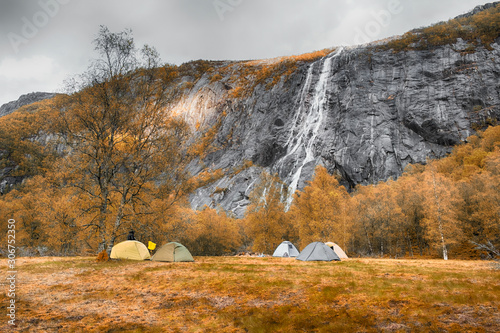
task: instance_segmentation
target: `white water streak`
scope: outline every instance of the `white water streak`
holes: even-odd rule
[[[281,168],[286,159],[296,153],[303,149],[305,153],[305,158],[301,161],[297,158],[291,182],[288,189],[288,195],[286,201],[286,210],[288,210],[291,204],[300,179],[303,167],[308,163],[315,159],[313,149],[319,130],[325,116],[325,108],[328,98],[327,94],[328,78],[330,77],[332,68],[331,63],[333,58],[339,55],[343,49],[341,48],[332,55],[324,59],[319,78],[315,86],[311,101],[308,108],[306,102],[311,87],[314,63],[309,68],[307,74],[306,81],[302,90],[298,97],[299,106],[295,116],[293,126],[286,144],[288,148],[286,156],[283,157],[279,163]]]

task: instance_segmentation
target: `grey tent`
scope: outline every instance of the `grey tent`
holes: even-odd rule
[[[273,257],[296,257],[299,255],[299,251],[297,249],[291,242],[287,241],[283,241],[276,249],[273,254]]]
[[[325,243],[321,242],[313,242],[306,246],[295,259],[305,261],[340,261],[339,256],[329,247]]]

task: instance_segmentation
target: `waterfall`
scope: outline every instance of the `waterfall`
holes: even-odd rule
[[[331,63],[333,58],[339,55],[343,49],[339,48],[334,54],[324,58],[320,74],[312,92],[312,96],[310,96],[314,66],[321,63],[317,62],[311,64],[308,70],[305,83],[300,93],[297,98],[298,109],[295,115],[293,125],[286,143],[287,147],[287,153],[277,164],[279,171],[283,166],[285,161],[290,157],[297,153],[301,154],[305,153],[305,157],[300,161],[299,155],[295,157],[295,164],[292,170],[291,184],[288,187],[288,194],[286,200],[286,210],[288,210],[291,204],[301,176],[303,167],[308,163],[315,159],[313,148],[315,142],[320,128],[325,116],[325,108],[328,98],[327,93],[328,79],[331,74]],[[310,103],[306,102],[310,99]]]

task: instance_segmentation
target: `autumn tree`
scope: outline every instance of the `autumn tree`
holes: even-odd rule
[[[53,162],[55,155],[49,144],[47,144],[46,139],[50,121],[55,113],[53,110],[52,100],[38,102],[21,108],[13,113],[2,117],[0,121],[0,169],[4,170],[0,176],[0,180],[6,176],[18,177],[20,179],[31,176],[44,174]],[[8,192],[7,188],[2,192]]]
[[[286,187],[280,179],[276,176],[271,175],[267,172],[263,172],[259,182],[250,195],[251,204],[247,209],[245,220],[246,232],[253,241],[252,250],[259,252],[271,254],[282,241],[287,240],[294,242],[297,237],[291,222],[284,213],[285,207],[282,201],[283,193]]]
[[[419,190],[421,183],[422,166],[410,166],[406,171],[404,175],[395,182],[396,190],[396,198],[397,204],[400,208],[403,215],[401,230],[402,234],[398,240],[402,255],[408,253],[411,257],[415,254],[422,256],[428,248],[428,244],[425,235],[423,222],[424,216],[424,203],[425,195]]]
[[[451,181],[440,174],[436,173],[435,169],[431,165],[424,174],[424,179],[421,189],[425,195],[425,205],[424,218],[423,222],[426,227],[426,232],[429,242],[437,247],[441,248],[442,255],[444,260],[448,260],[448,256],[449,246],[459,242],[462,236],[462,232],[458,226],[455,207],[459,204],[459,199],[455,186]]]
[[[185,180],[182,164],[182,144],[187,134],[187,125],[168,114],[166,105],[170,98],[167,88],[172,79],[168,66],[159,67],[160,59],[155,49],[147,46],[143,47],[139,57],[130,30],[112,34],[106,27],[101,27],[94,44],[99,57],[85,74],[79,90],[68,97],[61,108],[57,128],[69,149],[67,157],[59,170],[65,176],[60,178],[78,189],[80,194],[87,197],[87,204],[82,208],[89,220],[85,227],[97,232],[99,240],[98,251],[106,249],[109,253],[118,236],[124,233],[124,226],[131,226],[136,220],[138,206],[147,205],[142,196],[145,192],[157,190],[167,197],[183,192],[177,189]]]
[[[339,244],[346,249],[351,236],[351,220],[348,214],[348,210],[350,198],[345,188],[340,185],[336,177],[329,174],[325,167],[319,166],[315,169],[314,179],[301,191],[297,192],[292,207],[290,211],[298,226],[301,246],[304,246],[313,241],[333,241]]]
[[[352,207],[356,210],[353,213],[358,238],[360,239],[359,243],[364,244],[370,254],[378,253],[380,255],[389,254],[393,256],[397,256],[402,253],[401,248],[405,248],[404,239],[407,226],[405,217],[400,206],[398,205],[397,194],[399,189],[394,181],[390,180],[376,185],[362,186],[358,186]]]
[[[79,222],[79,212],[75,202],[79,199],[75,196],[72,188],[61,188],[55,187],[44,177],[38,175],[23,182],[23,184],[2,197],[0,204],[0,218],[17,220],[16,230],[19,247],[26,254],[41,254],[54,253],[66,255],[80,253],[86,246],[84,239],[80,238],[81,226]]]
[[[188,216],[188,222],[186,226],[186,232],[180,236],[180,241],[189,248],[193,255],[210,255],[215,256],[234,253],[241,243],[237,225],[224,211],[206,207],[199,211],[193,211]]]

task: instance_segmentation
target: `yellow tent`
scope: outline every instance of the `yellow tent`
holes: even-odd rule
[[[325,244],[334,250],[334,251],[339,257],[339,258],[343,259],[347,259],[348,257],[344,251],[335,243],[331,242],[326,242]]]
[[[111,253],[110,258],[115,259],[120,259],[141,260],[150,259],[151,257],[149,251],[146,246],[142,243],[138,241],[134,240],[128,240],[117,244],[113,247]]]

